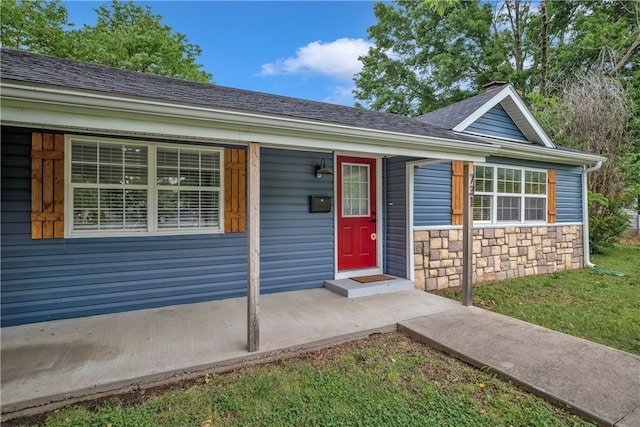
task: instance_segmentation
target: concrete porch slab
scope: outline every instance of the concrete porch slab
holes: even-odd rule
[[[360,298],[345,298],[323,288],[309,290],[260,295],[260,352],[247,352],[247,298],[239,298],[31,324],[1,328],[1,405],[2,419],[17,416],[15,412],[55,402],[59,405],[70,399],[87,399],[93,395],[136,385],[142,385],[215,369],[220,369],[248,361],[279,356],[293,351],[333,344],[367,336],[372,333],[395,331],[399,320],[407,320],[460,307],[459,303],[415,289]]]
[[[351,279],[347,279],[329,280],[325,281],[325,288],[340,295],[348,298],[352,298],[382,294],[405,290],[414,289],[414,284],[411,280],[395,277],[391,280],[385,280],[366,283],[361,283]]]

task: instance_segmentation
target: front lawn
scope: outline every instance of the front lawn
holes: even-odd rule
[[[203,427],[224,426],[471,426],[582,426],[593,425],[531,394],[525,392],[485,371],[478,370],[458,360],[434,350],[399,333],[378,335],[278,362],[235,370],[226,374],[207,376],[190,387],[166,391],[155,397],[145,396],[141,403],[131,405],[131,397],[115,397],[91,407],[77,406],[54,412],[42,424],[49,426],[199,426]]]
[[[509,280],[475,286],[473,290],[473,300],[475,305],[503,314],[635,354],[640,355],[640,246],[619,245],[604,254],[593,256],[592,260],[601,271],[586,269]],[[433,292],[439,295],[461,300],[460,288]],[[625,276],[617,276],[607,272],[621,272]]]

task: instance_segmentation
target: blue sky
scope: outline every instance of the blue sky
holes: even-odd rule
[[[371,43],[367,38],[367,28],[376,23],[373,11],[374,2],[365,0],[353,1],[156,1],[135,2],[149,5],[153,13],[161,15],[164,23],[172,27],[174,31],[186,34],[190,42],[198,45],[204,50],[197,62],[204,65],[204,69],[213,75],[216,84],[232,87],[345,105],[353,105],[353,75],[360,70],[361,65],[357,57],[365,54]],[[84,24],[95,24],[95,15],[92,9],[111,2],[87,1],[62,1],[69,13],[69,19],[78,29]]]

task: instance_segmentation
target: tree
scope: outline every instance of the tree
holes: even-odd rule
[[[65,27],[70,25],[66,8],[60,4],[60,0],[46,1],[27,1],[3,0],[0,4],[1,23],[0,28],[0,43],[3,47],[26,50],[55,56],[59,56],[65,34]]]
[[[111,8],[103,5],[95,10],[98,16],[96,24],[92,26],[84,25],[83,29],[71,31],[68,35],[68,44],[67,57],[85,62],[91,62],[121,68],[196,81],[207,82],[211,80],[212,75],[202,70],[202,65],[195,64],[195,59],[203,52],[199,46],[189,43],[186,35],[173,32],[171,27],[162,23],[162,16],[152,14],[149,6],[138,6],[131,2],[112,1]]]
[[[593,70],[621,80],[636,103],[640,106],[640,2],[576,0],[572,1],[548,0],[539,3],[528,0],[498,0],[491,2],[479,1],[400,0],[392,4],[378,3],[373,8],[378,22],[367,30],[375,45],[362,59],[363,69],[355,78],[356,85],[355,98],[373,109],[413,116],[428,112],[478,93],[484,84],[497,79],[510,82],[525,95],[539,89],[547,96],[554,95],[569,75],[579,76]]]
[[[557,144],[597,154],[607,158],[600,169],[589,175],[589,206],[590,248],[592,252],[598,253],[617,242],[628,225],[628,218],[622,207],[632,206],[640,194],[640,153],[635,149],[628,129],[629,120],[633,113],[631,98],[619,80],[605,75],[599,72],[591,71],[580,77],[567,79],[558,89],[558,95],[552,98],[530,97],[536,103],[543,102],[537,114],[538,119]]]
[[[590,71],[619,79],[636,104],[636,109],[640,104],[640,1],[581,1],[567,2],[557,1],[547,1],[551,15],[550,22],[552,26],[550,43],[551,47],[549,67],[549,84],[554,85],[557,81],[561,88],[567,76],[583,76]]]
[[[627,129],[630,117],[633,113],[632,100],[620,81],[596,72],[590,72],[582,76],[565,80],[554,101],[538,113],[538,119],[556,143],[562,146],[601,155],[609,159],[602,166],[600,170],[590,175],[590,190],[605,195],[610,201],[623,202],[625,198],[626,186],[626,179],[623,168],[627,155],[631,153],[632,143]]]
[[[97,14],[97,22],[94,26],[84,25],[82,29],[66,30],[64,26],[69,26],[66,8],[57,0],[50,2],[41,2],[2,0],[2,46],[20,49],[98,64],[202,82],[211,82],[212,75],[202,70],[202,65],[195,63],[202,50],[198,45],[189,43],[187,36],[173,31],[171,27],[162,23],[162,16],[152,14],[150,6],[137,6],[132,1],[124,2],[113,0],[110,6],[103,5],[94,10]]]
[[[533,17],[530,0],[506,0],[501,3],[470,1],[449,2],[401,0],[394,4],[376,3],[373,10],[379,22],[368,29],[369,37],[375,40],[375,45],[362,59],[363,69],[355,78],[357,88],[354,92],[356,99],[366,102],[371,109],[413,116],[422,114],[468,97],[478,92],[482,85],[493,80],[512,81],[519,89],[530,91],[533,83],[531,77],[535,68],[527,65],[535,61],[531,44],[526,37]]]

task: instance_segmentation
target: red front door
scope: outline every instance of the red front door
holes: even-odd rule
[[[341,156],[337,156],[337,170],[338,204],[337,208],[338,216],[338,270],[355,269],[376,267],[377,261],[376,191],[376,159]]]

